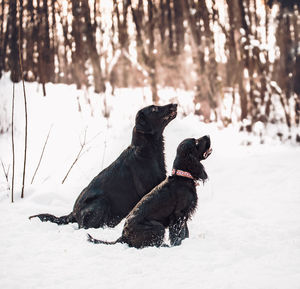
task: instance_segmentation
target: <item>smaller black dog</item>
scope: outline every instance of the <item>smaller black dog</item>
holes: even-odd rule
[[[208,177],[203,166],[200,162],[208,157],[212,153],[210,137],[208,135],[198,139],[189,138],[181,142],[177,149],[177,154],[173,166],[172,176],[167,177],[162,183],[158,185],[149,193],[143,197],[128,215],[123,229],[122,236],[114,242],[108,242],[95,239],[88,234],[88,241],[95,243],[107,244],[126,243],[131,247],[141,248],[149,246],[166,246],[163,242],[166,227],[169,228],[169,236],[171,246],[180,245],[183,239],[188,238],[189,234],[187,226],[187,222],[191,217],[196,209],[197,203],[196,184],[197,180],[205,181]]]

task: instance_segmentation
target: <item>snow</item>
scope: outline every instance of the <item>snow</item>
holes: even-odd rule
[[[15,201],[12,205],[4,174],[0,171],[0,288],[11,289],[90,288],[123,289],[132,288],[191,288],[214,289],[218,288],[237,289],[295,289],[300,287],[300,172],[299,167],[300,147],[288,142],[284,144],[268,137],[262,146],[258,138],[237,132],[233,126],[220,130],[217,124],[203,124],[193,113],[190,93],[168,89],[159,91],[164,105],[171,99],[179,102],[179,116],[165,129],[165,140],[167,169],[170,173],[177,145],[186,137],[199,137],[207,133],[212,137],[213,154],[203,162],[209,175],[209,182],[198,187],[199,202],[197,211],[189,225],[191,235],[181,246],[172,248],[147,248],[140,250],[121,244],[110,246],[90,244],[86,240],[86,233],[104,240],[114,240],[121,235],[123,222],[115,228],[78,230],[76,223],[63,226],[28,219],[29,215],[46,212],[61,215],[69,213],[79,193],[99,171],[113,161],[130,142],[135,113],[140,108],[151,103],[150,92],[146,89],[116,89],[116,95],[107,97],[110,118],[107,122],[102,116],[104,98],[89,91],[79,91],[73,86],[47,84],[47,96],[43,98],[40,87],[35,83],[26,83],[29,112],[29,133],[27,175],[24,200],[20,198],[24,129],[22,85],[16,84],[16,128],[17,161]],[[12,86],[6,75],[0,81],[1,108],[10,111]],[[11,162],[10,132],[0,135],[0,158],[7,167]],[[65,183],[60,184],[78,152],[86,130],[87,136],[83,154],[70,173]],[[32,185],[30,183],[50,127],[52,127],[40,168]],[[77,111],[79,100],[81,112]],[[251,142],[250,146],[240,145]],[[1,119],[5,117],[1,110]]]

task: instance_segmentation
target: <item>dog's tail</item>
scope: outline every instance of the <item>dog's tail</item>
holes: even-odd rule
[[[41,214],[30,216],[29,219],[35,218],[37,217],[43,222],[49,221],[53,223],[55,223],[59,225],[64,225],[70,223],[75,223],[76,221],[75,217],[74,217],[73,213],[70,213],[69,215],[58,217],[55,216],[50,214]]]
[[[122,237],[119,238],[115,241],[110,242],[108,241],[104,241],[96,239],[95,239],[89,234],[87,234],[88,239],[86,239],[90,242],[95,243],[93,244],[98,244],[113,245],[118,243],[122,243],[124,242]]]

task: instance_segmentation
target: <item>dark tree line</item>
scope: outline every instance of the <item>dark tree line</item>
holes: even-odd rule
[[[223,121],[225,125],[232,119],[222,113],[222,103],[225,97],[231,97],[233,104],[240,104],[239,120],[249,119],[252,124],[258,121],[269,122],[274,121],[274,95],[278,96],[288,126],[299,125],[300,87],[300,3],[295,0],[270,1],[264,0],[226,0],[222,1],[210,0],[116,0],[110,1],[90,0],[12,0],[8,1],[0,0],[0,76],[5,72],[10,71],[11,81],[18,82],[21,78],[19,52],[22,56],[24,77],[26,81],[39,81],[43,86],[46,95],[46,82],[76,84],[78,88],[93,86],[97,93],[105,92],[107,82],[114,87],[123,87],[147,85],[151,88],[154,103],[158,101],[158,87],[168,86],[190,90],[195,89],[195,112],[201,115],[208,121],[212,118]]]

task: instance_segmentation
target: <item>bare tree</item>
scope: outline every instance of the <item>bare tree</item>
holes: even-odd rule
[[[156,56],[156,52],[154,44],[155,39],[154,35],[155,21],[155,17],[154,12],[156,11],[153,0],[147,1],[147,9],[148,10],[144,11],[144,5],[143,1],[139,0],[137,7],[134,7],[131,1],[129,0],[134,23],[135,24],[136,32],[137,47],[139,62],[143,64],[146,68],[149,76],[150,84],[152,92],[152,98],[154,103],[158,103],[157,85]]]
[[[273,122],[274,99],[271,95],[278,94],[286,123],[290,127],[299,122],[299,57],[300,5],[298,0],[225,0],[221,1],[187,0],[112,0],[109,10],[102,0],[61,1],[49,0],[32,0],[10,1],[0,0],[0,78],[4,71],[10,71],[12,81],[17,82],[21,80],[21,67],[19,63],[19,51],[21,51],[23,78],[28,81],[39,81],[43,86],[43,91],[45,96],[47,82],[75,83],[79,89],[94,85],[96,93],[104,93],[107,86],[117,87],[146,86],[151,87],[153,103],[159,102],[157,88],[166,86],[179,87],[194,91],[195,113],[203,117],[205,121],[221,119],[225,125],[231,120],[223,118],[221,107],[225,91],[231,91],[232,103],[241,105],[238,120],[250,122],[250,129],[256,121]],[[276,49],[270,46],[271,32],[276,40]],[[271,7],[276,4],[278,8],[276,17]],[[225,39],[222,44],[219,36]],[[107,35],[112,39],[107,42]],[[271,25],[276,29],[269,29]],[[275,55],[275,62],[271,56]]]
[[[50,128],[48,133],[44,144],[42,150],[38,163],[32,178],[31,183],[32,185],[34,180],[34,179],[40,166],[45,150],[46,146],[47,145],[51,130],[52,127]]]
[[[11,193],[11,201],[13,204],[14,200],[14,187],[15,169],[15,149],[14,132],[14,115],[15,97],[15,85],[13,82],[13,89],[12,106],[12,121],[11,119],[12,125],[11,137],[12,143],[12,170]]]
[[[9,177],[9,171],[10,167],[8,164],[7,169],[5,166],[2,160],[1,159],[1,164],[3,172],[4,175],[7,183],[7,189],[10,190]]]
[[[28,140],[27,142],[28,134],[28,120],[27,103],[27,99],[26,95],[25,84],[23,74],[23,61],[22,57],[21,38],[21,28],[22,22],[21,24],[21,20],[19,17],[19,28],[18,32],[19,40],[19,47],[18,45],[19,50],[18,54],[19,56],[19,60],[20,70],[22,82],[24,99],[24,103],[25,123],[25,133],[24,152],[24,157],[23,174],[22,183],[21,198],[24,198],[25,180],[26,176],[26,172],[27,152],[27,146]],[[20,6],[20,10],[21,8],[23,6]],[[22,2],[19,4],[22,5]]]

